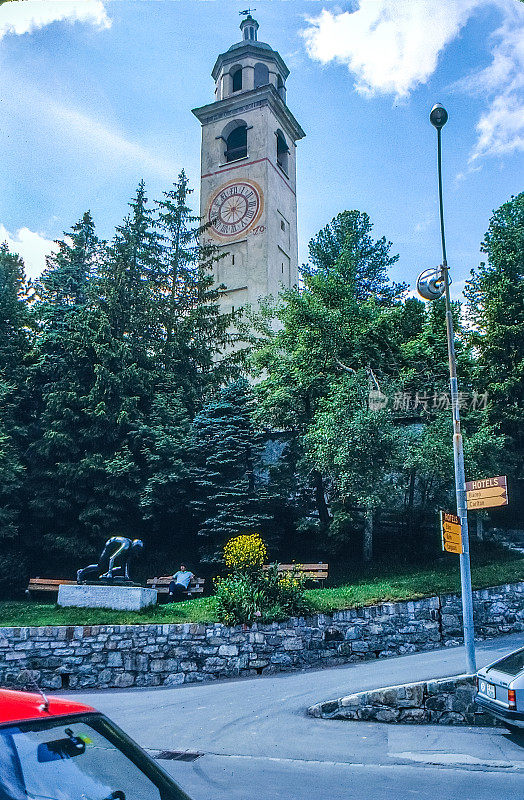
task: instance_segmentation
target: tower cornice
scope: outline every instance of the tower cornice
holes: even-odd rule
[[[282,74],[284,81],[289,75],[289,70],[279,53],[271,48],[268,44],[261,42],[244,41],[233,46],[227,51],[219,55],[211,73],[212,77],[216,81],[221,69],[227,64],[234,63],[244,56],[251,56],[255,58],[268,59],[272,60],[276,62]]]
[[[272,84],[243,92],[198,108],[192,109],[192,112],[203,125],[208,123],[238,115],[267,104],[271,107],[276,116],[284,119],[290,131],[294,141],[304,138],[306,134],[286,105]]]

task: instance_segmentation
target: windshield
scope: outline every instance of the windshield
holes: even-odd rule
[[[512,677],[514,677],[524,669],[524,649],[515,652],[492,665],[489,669],[496,670]]]
[[[116,800],[188,800],[185,794],[176,787],[141,750],[102,717],[87,716],[25,723],[0,730],[0,800]]]

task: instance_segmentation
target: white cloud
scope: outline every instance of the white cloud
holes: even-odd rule
[[[110,28],[111,22],[108,17],[102,0],[24,0],[24,2],[13,2],[3,3],[0,8],[0,39],[9,34],[22,35],[44,27],[56,21],[81,22],[88,23],[100,28]]]
[[[334,61],[346,64],[356,78],[355,89],[362,94],[391,93],[400,98],[408,95],[417,85],[425,83],[435,70],[440,52],[455,38],[475,7],[485,0],[364,0],[359,0],[356,11],[336,13],[324,9],[318,17],[309,19],[309,26],[303,33],[310,57],[323,63]]]
[[[10,234],[4,225],[0,224],[0,243],[7,242],[11,252],[16,253],[21,256],[24,261],[26,274],[30,278],[34,279],[40,275],[46,265],[45,256],[58,251],[58,247],[54,241],[47,238],[42,234],[32,231],[26,227],[21,228],[14,234]]]
[[[470,159],[471,166],[483,156],[500,156],[524,149],[524,7],[518,4],[508,5],[504,2],[501,6],[506,14],[503,23],[494,33],[492,38],[496,43],[492,52],[492,62],[485,69],[472,73],[456,84],[456,88],[472,94],[478,94],[486,100],[485,107],[477,124],[478,139],[473,149]]]
[[[486,102],[476,127],[478,137],[471,153],[469,169],[456,175],[458,183],[476,169],[476,161],[487,156],[501,156],[524,149],[524,3],[513,0],[356,0],[357,8],[352,12],[332,12],[324,9],[319,16],[308,20],[309,26],[302,32],[311,58],[325,64],[334,61],[345,64],[355,77],[355,89],[365,95],[392,94],[399,98],[405,97],[419,85],[425,83],[436,70],[439,54],[456,38],[475,10],[481,6],[490,6],[497,9],[502,16],[502,24],[493,34],[492,60],[488,67],[471,73],[453,87],[469,94],[480,94]]]

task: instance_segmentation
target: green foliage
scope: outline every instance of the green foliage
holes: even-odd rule
[[[392,244],[383,237],[374,241],[371,236],[372,224],[367,214],[354,210],[341,212],[313,238],[309,245],[310,267],[305,267],[305,275],[334,279],[333,288],[338,284],[341,291],[346,297],[348,288],[353,296],[359,301],[373,299],[388,304],[402,294],[406,286],[390,283],[387,273],[388,268],[398,261],[398,255],[391,256],[390,251]]]
[[[203,410],[195,417],[191,428],[192,482],[196,498],[190,502],[199,523],[199,534],[202,543],[201,552],[204,561],[219,562],[225,542],[234,535],[247,534],[260,529],[269,518],[264,507],[268,500],[267,487],[256,477],[255,466],[260,457],[262,445],[261,436],[255,431],[252,420],[252,393],[249,385],[245,379],[240,379],[221,390],[216,398],[204,406]]]
[[[493,213],[481,249],[487,256],[487,262],[482,262],[476,270],[472,270],[465,292],[468,300],[468,312],[474,327],[470,333],[470,341],[476,352],[476,382],[482,392],[486,391],[489,397],[488,418],[498,431],[507,436],[507,449],[514,464],[513,475],[524,482],[524,223],[524,191],[503,205]]]
[[[266,556],[266,547],[258,535],[235,537],[229,540],[224,547],[224,559],[230,571],[229,575],[215,579],[216,596],[215,601],[218,618],[226,624],[231,625],[252,623],[256,621],[267,622],[307,611],[308,606],[304,599],[304,577],[295,569],[288,573],[279,573],[277,563],[264,568],[263,563]]]
[[[342,500],[351,499],[354,503],[373,510],[391,501],[395,492],[394,474],[399,469],[401,438],[398,429],[393,423],[389,410],[374,411],[369,409],[367,399],[369,385],[365,374],[358,373],[348,378],[344,377],[321,405],[304,439],[307,460],[317,467],[330,478]]]
[[[11,412],[5,433],[6,455],[14,469],[4,471],[5,491],[17,499],[3,530],[13,539],[13,528],[24,531],[18,546],[28,559],[27,571],[40,574],[74,574],[79,565],[97,555],[108,535],[144,536],[149,563],[188,545],[196,530],[187,502],[189,471],[187,460],[191,420],[208,393],[215,390],[232,368],[216,356],[223,349],[230,318],[218,312],[218,288],[213,285],[212,268],[218,253],[197,243],[201,229],[187,207],[188,185],[184,173],[155,211],[150,208],[143,182],[139,185],[128,214],[109,245],[98,240],[92,218],[87,212],[58,245],[58,253],[50,256],[29,305],[20,260],[3,246],[0,253],[0,351],[3,386],[2,408]],[[25,476],[16,494],[8,474],[21,475]]]
[[[293,615],[307,613],[310,607],[305,600],[303,583],[298,579],[285,579],[278,575],[275,567],[262,574],[256,580],[252,575],[234,574],[225,578],[217,579],[215,600],[218,619],[228,625],[247,624],[255,622],[267,623],[276,620],[281,620]]]
[[[310,262],[302,269],[304,288],[291,290],[234,324],[254,348],[231,354],[233,316],[219,313],[220,288],[214,284],[213,266],[225,253],[201,243],[205,228],[191,212],[189,183],[183,171],[158,203],[150,205],[142,182],[110,244],[99,240],[88,211],[63,238],[34,287],[25,280],[22,261],[3,244],[0,251],[0,592],[20,587],[29,574],[70,575],[99,552],[106,537],[119,533],[146,539],[147,570],[164,570],[173,559],[201,557],[216,564],[226,539],[259,530],[280,558],[321,558],[331,547],[353,558],[363,538],[369,556],[374,527],[382,517],[395,512],[408,539],[442,505],[453,506],[453,480],[450,411],[427,402],[411,409],[396,407],[392,398],[407,395],[429,398],[449,391],[444,305],[403,298],[403,287],[389,281],[388,270],[397,260],[384,236],[375,241],[368,215],[350,210],[335,217],[310,243]],[[490,397],[486,408],[462,409],[467,477],[479,477],[507,470],[522,486],[524,342],[524,197],[523,193],[495,211],[483,244],[488,261],[473,272],[467,289],[471,327],[463,329],[459,304],[453,304],[460,391]],[[277,616],[289,608],[281,587],[263,575],[264,614]],[[245,618],[258,608],[260,588],[249,587],[235,583]],[[369,405],[370,391],[389,400],[381,409]],[[256,377],[252,384],[238,378],[241,362]],[[518,491],[511,502],[519,509]]]

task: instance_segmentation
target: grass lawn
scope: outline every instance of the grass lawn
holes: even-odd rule
[[[458,557],[449,555],[442,558],[430,568],[411,566],[394,567],[376,564],[371,568],[346,572],[342,584],[332,588],[306,590],[306,595],[312,610],[324,612],[373,604],[386,601],[399,601],[461,591]],[[207,597],[183,602],[160,605],[142,612],[127,612],[98,609],[60,609],[55,604],[23,601],[10,601],[0,602],[0,627],[35,626],[164,623],[203,622],[217,621],[212,598]],[[472,555],[472,579],[474,588],[480,588],[524,580],[524,558],[516,558],[510,553],[485,546]]]

